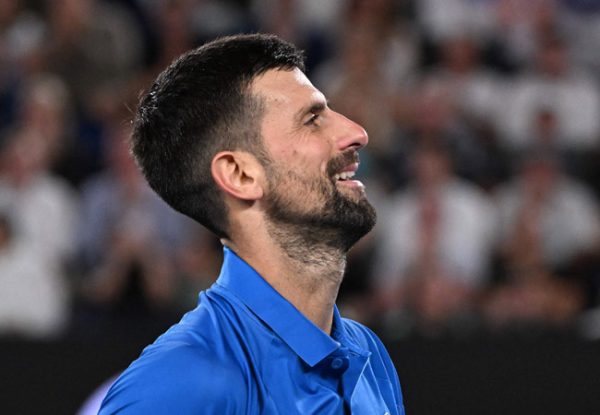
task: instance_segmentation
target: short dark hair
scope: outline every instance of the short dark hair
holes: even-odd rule
[[[273,35],[252,34],[229,36],[215,40],[182,55],[160,74],[150,89],[141,99],[134,122],[132,138],[132,152],[150,186],[173,208],[201,223],[220,237],[228,237],[227,210],[220,191],[212,177],[210,168],[213,156],[222,150],[244,150],[260,156],[263,147],[259,129],[263,111],[262,101],[248,91],[253,79],[271,69],[291,70],[296,67],[304,71],[304,58],[302,52],[293,45]]]

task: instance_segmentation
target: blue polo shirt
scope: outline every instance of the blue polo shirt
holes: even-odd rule
[[[401,392],[397,374],[389,356],[380,340],[365,326],[341,317],[335,307],[332,335],[328,335],[310,321],[276,291],[254,270],[231,250],[225,248],[224,264],[219,278],[209,290],[200,294],[199,305],[143,351],[140,357],[130,365],[109,390],[99,414],[220,414],[268,414],[305,415],[314,414],[397,415],[404,414]]]

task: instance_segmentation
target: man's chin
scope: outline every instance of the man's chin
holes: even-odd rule
[[[336,183],[335,187],[337,194],[353,203],[360,203],[363,201],[367,201],[367,196],[365,190],[365,186],[359,181],[345,181]]]
[[[287,205],[279,203],[279,200],[274,200],[270,203],[268,214],[270,221],[276,226],[272,229],[279,228],[278,235],[287,234],[290,240],[301,240],[310,245],[319,245],[324,244],[344,252],[348,251],[354,244],[372,229],[376,221],[376,214],[374,209],[367,199],[363,192],[359,194],[348,195],[344,192],[338,191],[330,202],[324,208],[305,213],[295,212],[286,209]]]
[[[376,213],[374,208],[368,201],[363,192],[358,201],[346,199],[346,203],[344,203],[343,209],[337,209],[337,226],[339,230],[339,243],[341,248],[347,251],[364,236],[373,229],[376,222]]]

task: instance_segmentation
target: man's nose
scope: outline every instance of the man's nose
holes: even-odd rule
[[[357,150],[367,145],[368,141],[368,134],[362,126],[341,114],[337,113],[336,114],[339,123],[336,127],[334,131],[337,148],[341,151],[347,150],[351,148]]]

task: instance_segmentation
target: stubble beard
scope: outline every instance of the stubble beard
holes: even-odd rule
[[[268,231],[274,239],[286,252],[291,257],[300,261],[315,264],[315,262],[331,260],[331,256],[344,256],[355,243],[372,229],[376,221],[376,212],[361,189],[349,189],[354,195],[344,194],[336,185],[333,176],[340,168],[355,159],[356,155],[352,152],[343,154],[330,161],[328,165],[328,177],[306,177],[288,169],[270,164],[265,166],[269,177],[269,192],[265,199]]]

